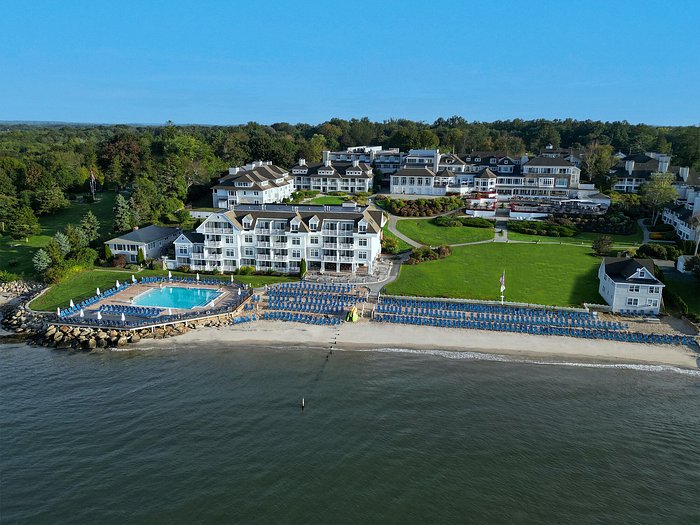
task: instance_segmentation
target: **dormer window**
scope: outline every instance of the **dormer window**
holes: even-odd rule
[[[490,163],[492,164],[496,164],[497,160],[498,159],[493,158],[491,160],[490,158]]]
[[[251,226],[252,223],[249,221],[245,221],[244,220],[243,225],[244,230],[250,230]]]
[[[475,162],[479,162],[481,161],[480,157],[475,157],[474,160]]]
[[[639,277],[642,278],[646,278],[646,274],[645,270],[641,269],[639,272]]]

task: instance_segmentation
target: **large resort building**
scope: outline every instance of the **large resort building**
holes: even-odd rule
[[[406,158],[401,170],[391,176],[391,193],[411,195],[468,195],[474,193],[488,194],[499,200],[510,200],[514,198],[539,199],[584,199],[601,197],[593,185],[581,183],[580,178],[581,171],[576,165],[561,157],[555,156],[541,156],[530,159],[526,157],[515,159],[506,155],[477,153],[468,155],[440,154],[438,150],[412,150]]]
[[[294,182],[287,169],[281,168],[269,162],[256,161],[241,167],[229,168],[228,174],[221,178],[213,188],[213,208],[229,209],[239,204],[261,204],[281,202],[282,200],[290,197],[294,190]]]
[[[231,272],[244,266],[252,266],[257,270],[290,273],[299,272],[301,260],[305,259],[309,270],[336,272],[371,272],[375,261],[381,250],[381,233],[385,219],[381,211],[346,203],[339,206],[241,205],[231,210],[210,214],[193,233],[184,233],[175,240],[175,267],[188,267],[192,271],[210,271]]]
[[[368,192],[372,190],[373,172],[371,166],[357,159],[347,162],[333,161],[324,154],[325,159],[323,163],[307,164],[305,159],[299,159],[298,164],[292,167],[291,171],[294,182],[295,190],[315,190],[322,193],[341,192],[351,193]]]

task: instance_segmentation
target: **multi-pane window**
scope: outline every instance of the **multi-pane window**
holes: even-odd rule
[[[640,292],[640,286],[638,285],[629,285],[629,292],[637,293]]]
[[[627,298],[627,303],[626,301],[627,306],[637,306],[638,304],[638,299],[636,298]]]

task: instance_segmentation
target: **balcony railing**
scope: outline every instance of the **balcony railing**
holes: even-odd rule
[[[272,256],[267,254],[259,254],[256,256],[257,260],[264,261],[268,261],[272,260]]]
[[[233,230],[228,228],[223,228],[205,227],[204,233],[207,234],[227,234],[231,235],[233,234]]]
[[[220,247],[223,245],[223,241],[219,240],[206,240],[205,238],[204,245],[206,247]]]
[[[332,256],[324,255],[323,257],[323,261],[326,262],[338,262],[338,257],[336,256]]]
[[[264,248],[270,248],[271,246],[271,242],[265,241],[259,241],[255,244],[259,247]]]
[[[270,247],[275,248],[287,248],[288,244],[288,242],[284,241],[286,242],[272,242]]]
[[[354,262],[354,258],[352,257],[340,257],[339,260],[340,262],[345,263],[350,263]]]

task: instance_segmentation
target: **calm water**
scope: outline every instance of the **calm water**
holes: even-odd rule
[[[132,304],[140,306],[189,309],[205,305],[222,294],[214,289],[175,287],[166,286],[162,288],[154,288],[145,292],[134,299]]]
[[[187,348],[175,341],[173,349],[83,354],[17,346],[0,346],[0,521],[4,523],[316,523],[367,522],[700,523],[700,375],[661,371],[553,366],[458,359],[412,353],[336,352],[326,362],[324,350]],[[297,403],[304,395],[307,409],[302,414]]]

